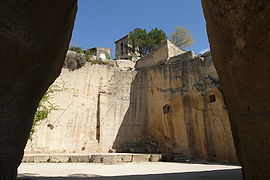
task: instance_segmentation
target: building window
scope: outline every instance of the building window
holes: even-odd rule
[[[124,44],[122,43],[120,44],[121,48],[121,54],[123,57],[124,53]]]
[[[125,44],[125,51],[127,55],[129,53],[129,49],[128,44]]]
[[[171,106],[167,104],[168,105],[163,106],[163,114],[167,114],[172,112],[172,107]]]
[[[214,94],[210,95],[209,96],[209,102],[211,103],[216,102],[216,98]]]

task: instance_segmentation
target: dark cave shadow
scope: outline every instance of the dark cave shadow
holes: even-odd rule
[[[54,180],[52,179],[61,180],[243,180],[242,175],[242,170],[240,169],[233,169],[231,170],[220,170],[208,171],[196,172],[174,173],[159,174],[143,175],[131,175],[125,176],[103,177],[97,177],[96,175],[92,175],[82,174],[72,175],[72,177],[38,177],[24,176],[24,173],[19,175],[24,177],[17,178],[19,179],[17,180]],[[95,176],[93,177],[88,177],[90,176]]]

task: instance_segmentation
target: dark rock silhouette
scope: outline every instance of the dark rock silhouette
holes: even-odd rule
[[[65,58],[71,36],[72,31],[77,8],[77,0],[52,0],[48,1],[40,0],[2,0],[0,3],[0,40],[1,44],[0,49],[1,56],[0,61],[0,134],[0,180],[11,180],[16,178],[17,170],[23,156],[23,151],[28,138],[32,123],[32,120],[39,101],[49,86],[59,74]]]
[[[270,47],[270,0],[259,0],[255,1],[245,0],[244,1],[234,0],[229,1],[225,0],[202,0],[207,26],[208,34],[211,46],[211,51],[213,58],[221,83],[229,111],[233,134],[238,157],[243,167],[244,176],[246,180],[266,180],[270,179],[270,118],[270,55],[269,51]]]

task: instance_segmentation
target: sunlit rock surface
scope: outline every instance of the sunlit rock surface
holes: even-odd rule
[[[209,52],[196,57],[193,52],[184,52],[176,48],[168,41],[154,51],[137,62],[136,71],[132,71],[133,65],[125,70],[109,65],[100,65],[88,63],[80,69],[71,72],[64,68],[55,84],[63,86],[63,90],[54,95],[53,102],[61,108],[51,113],[49,118],[41,123],[34,134],[26,149],[26,153],[91,153],[95,152],[104,153],[108,152],[155,153],[175,153],[182,154],[184,158],[189,158],[212,161],[231,162],[237,162],[232,138],[227,110],[220,87],[219,81]],[[167,55],[160,56],[157,54],[167,52]],[[174,55],[169,55],[173,47]],[[154,56],[154,63],[150,63]]]

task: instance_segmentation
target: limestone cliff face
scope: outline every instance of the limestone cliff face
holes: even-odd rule
[[[224,161],[237,162],[231,131],[229,119],[227,110],[220,87],[218,77],[209,52],[201,56],[194,56],[192,52],[180,53],[180,55],[174,56],[178,53],[164,55],[164,52],[169,52],[172,48],[172,44],[168,41],[153,52],[136,62],[137,74],[131,88],[131,102],[130,106],[134,115],[127,119],[132,122],[137,120],[138,115],[143,118],[147,126],[146,137],[135,144],[130,144],[128,140],[118,139],[118,145],[116,148],[121,152],[127,152],[131,150],[137,152],[143,151],[161,153],[179,153],[191,158],[215,161]],[[129,130],[121,125],[120,134],[129,134]],[[123,124],[127,124],[124,119]],[[153,57],[156,60],[152,61]]]
[[[139,62],[140,68],[137,67],[137,74],[132,86],[131,103],[130,107],[134,114],[127,119],[132,122],[137,120],[137,115],[144,119],[147,131],[145,132],[146,137],[136,143],[131,143],[126,139],[118,139],[116,148],[121,152],[128,152],[131,150],[137,152],[143,151],[161,153],[178,153],[190,158],[214,161],[224,161],[237,162],[231,131],[227,109],[220,89],[219,82],[212,60],[211,55],[207,53],[200,57],[193,57],[191,51],[183,54],[169,58],[158,65],[150,66],[148,62],[144,66],[143,61]],[[128,136],[129,132],[125,125],[127,121],[124,120],[119,132]]]
[[[147,87],[145,93],[147,94],[148,124],[149,135],[155,137],[167,147],[167,152],[180,153],[192,158],[217,161],[230,161],[237,162],[231,132],[228,114],[219,85],[219,81],[210,54],[206,54],[202,57],[193,57],[192,53],[188,52],[169,59],[166,63],[158,66],[146,67],[139,70],[144,77],[143,79],[147,79]]]
[[[33,141],[29,141],[26,152],[31,153],[83,153],[115,151],[119,152],[156,153],[177,153],[189,158],[212,161],[228,162],[237,162],[231,132],[227,109],[220,89],[218,77],[209,52],[200,56],[196,56],[191,52],[182,52],[168,41],[152,53],[138,61],[136,65],[136,71],[103,65],[93,65],[88,63],[80,69],[70,72],[66,69],[62,70],[61,76],[57,79],[56,84],[60,85],[64,83],[65,90],[57,93],[52,101],[62,108],[52,113],[48,119],[39,125],[33,137]]]
[[[55,83],[56,85],[64,87],[64,90],[57,93],[52,100],[54,104],[60,107],[60,109],[51,113],[49,118],[38,125],[37,129],[33,136],[33,140],[28,142],[26,149],[26,153],[73,153],[106,152],[110,150],[129,105],[129,99],[130,85],[136,73],[132,71],[122,71],[118,68],[104,65],[95,65],[88,63],[80,69],[71,72],[66,69],[62,69],[62,73]]]

